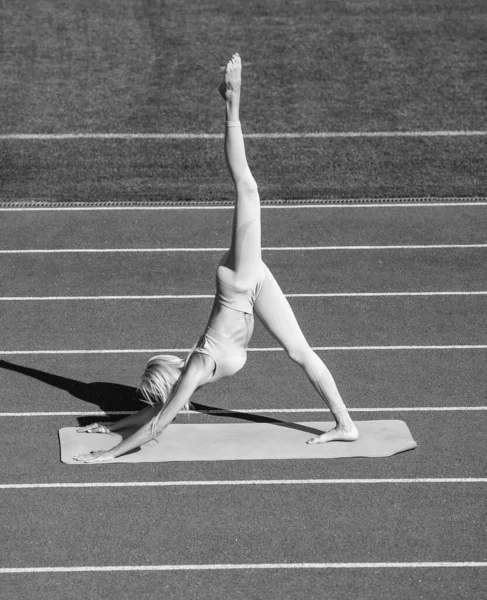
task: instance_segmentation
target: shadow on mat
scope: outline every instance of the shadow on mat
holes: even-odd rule
[[[218,417],[237,419],[255,423],[266,423],[286,428],[293,429],[309,433],[315,435],[319,435],[323,433],[323,430],[319,430],[308,426],[291,422],[287,422],[263,416],[213,407],[208,406],[193,402],[192,401],[191,405],[195,411],[205,413],[211,414]]]
[[[105,382],[97,382],[87,383],[16,364],[0,359],[0,368],[16,372],[27,376],[67,392],[74,397],[98,406],[103,411],[135,411],[147,407],[147,404],[138,398],[136,388],[120,384]],[[265,423],[306,432],[315,435],[323,434],[323,431],[303,425],[262,416],[204,405],[192,401],[191,406],[197,412],[213,415],[220,418],[228,418],[241,420],[254,423]],[[106,417],[77,417],[80,426],[84,426],[94,422],[114,421],[110,415]]]

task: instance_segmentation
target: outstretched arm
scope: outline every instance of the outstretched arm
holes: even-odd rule
[[[121,429],[133,426],[140,426],[146,424],[160,412],[160,407],[156,406],[148,406],[143,409],[115,422],[93,423],[84,427],[77,429],[77,432],[95,433],[110,433],[115,431]]]
[[[134,433],[109,450],[93,452],[89,454],[76,456],[75,459],[81,462],[101,462],[115,458],[150,441],[161,434],[166,427],[171,423],[179,412],[190,400],[194,392],[202,385],[207,382],[214,368],[213,360],[208,356],[200,354],[194,354],[191,359],[179,382],[176,392],[166,404],[150,407],[157,411],[152,420],[143,425]]]

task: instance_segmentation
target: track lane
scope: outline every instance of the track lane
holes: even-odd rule
[[[485,406],[485,350],[411,350],[383,351],[322,351],[318,352],[333,374],[346,403],[353,408],[423,407],[432,406]],[[133,396],[149,354],[122,355],[17,355],[0,358],[0,379],[4,395],[1,412],[64,411],[135,410],[139,405],[133,404]],[[230,410],[319,408],[323,405],[299,367],[291,363],[284,353],[249,353],[246,367],[232,378],[225,378],[213,385],[201,388],[195,396],[195,402],[212,407],[226,408]],[[280,416],[292,420],[299,416],[288,413]],[[305,418],[321,418],[318,413]]]
[[[416,449],[384,459],[284,460],[229,461],[186,463],[154,463],[103,465],[65,465],[60,462],[58,431],[61,427],[77,426],[78,420],[73,416],[0,418],[1,448],[4,464],[1,484],[116,481],[170,481],[255,479],[293,479],[433,478],[486,478],[486,468],[479,458],[487,451],[485,436],[485,414],[473,412],[420,413],[402,412],[398,409],[396,413],[354,413],[355,420],[388,419],[401,419],[405,421],[418,445]],[[243,421],[225,416],[178,415],[177,422],[182,423]],[[309,415],[275,416],[279,419],[290,422],[313,420]],[[325,414],[314,419],[330,423],[330,417]],[[14,493],[31,495],[30,490],[14,490]],[[349,490],[352,497],[357,487],[352,485]],[[84,423],[97,420],[91,417],[80,421]]]
[[[211,308],[211,299],[199,300],[150,300],[135,304],[105,301],[92,308],[89,303],[78,304],[65,301],[50,303],[29,302],[7,303],[2,306],[3,351],[36,350],[105,349],[189,349],[203,331]],[[487,296],[457,296],[453,297],[331,298],[292,298],[290,303],[311,346],[357,346],[485,344],[485,314],[487,307]],[[278,346],[257,322],[250,348]]]
[[[326,487],[308,486],[275,488],[271,486],[259,488],[259,493],[245,487],[221,489],[203,488],[71,489],[14,491],[1,492],[3,509],[8,518],[5,527],[8,564],[19,566],[67,566],[72,565],[233,563],[256,562],[301,562],[355,562],[484,561],[481,507],[485,498],[485,486],[464,484],[448,485],[446,493],[442,492],[447,484],[397,487],[371,484],[360,488],[352,496],[347,486]],[[174,539],[186,539],[189,543],[174,545]],[[68,539],[70,549],[67,555],[65,549]]]
[[[198,253],[125,254],[3,255],[0,260],[0,297],[37,296],[172,295],[214,294],[215,268],[222,256],[222,252]],[[263,257],[285,293],[335,293],[448,291],[486,291],[487,287],[485,268],[487,249],[470,249],[389,250],[264,252]]]
[[[135,597],[149,599],[162,592],[173,600],[185,600],[189,597],[201,600],[215,600],[215,597],[239,600],[260,600],[264,597],[301,600],[305,593],[308,597],[317,598],[330,594],[333,589],[333,596],[342,600],[376,600],[381,599],[410,600],[414,598],[435,598],[441,589],[442,600],[457,600],[461,598],[472,598],[487,585],[487,569],[365,569],[292,571],[292,577],[286,576],[286,571],[277,569],[266,571],[257,570],[217,572],[187,571],[152,573],[143,576],[139,573],[94,573],[32,574],[28,576],[2,575],[1,580],[7,598],[27,598],[33,587],[43,590],[47,597],[53,597],[62,586],[64,600],[78,600],[81,588],[86,597],[95,598],[100,596],[122,600],[131,600]]]

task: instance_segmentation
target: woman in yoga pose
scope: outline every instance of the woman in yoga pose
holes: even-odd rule
[[[358,431],[351,419],[328,369],[308,344],[282,291],[261,257],[260,199],[257,186],[247,163],[239,115],[241,83],[241,58],[235,53],[226,66],[223,81],[219,89],[226,103],[225,139],[224,144],[226,161],[236,190],[236,195],[231,246],[221,260],[217,269],[217,289],[207,327],[186,360],[171,356],[156,356],[150,359],[141,380],[140,393],[150,406],[115,423],[101,424],[95,423],[79,430],[90,433],[110,433],[129,426],[137,426],[138,430],[110,450],[93,452],[75,457],[81,462],[99,462],[117,457],[159,436],[172,421],[183,407],[187,406],[194,392],[202,386],[238,372],[246,363],[246,350],[253,332],[255,312],[266,328],[281,345],[291,359],[300,365],[334,417],[337,426],[307,443],[322,443],[334,440],[352,441],[358,438]]]

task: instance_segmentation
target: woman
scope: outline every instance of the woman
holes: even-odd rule
[[[254,327],[254,312],[291,358],[303,368],[314,387],[330,409],[337,425],[329,431],[311,439],[307,443],[322,443],[334,440],[352,441],[358,438],[358,431],[351,419],[328,369],[308,344],[284,295],[261,257],[260,201],[257,186],[247,163],[239,116],[241,80],[241,58],[235,53],[225,68],[224,79],[219,90],[226,104],[225,141],[225,157],[236,191],[236,197],[231,246],[220,262],[217,271],[217,291],[206,330],[185,361],[177,357],[157,356],[150,359],[141,382],[140,393],[151,406],[114,424],[93,424],[77,430],[90,433],[108,433],[130,426],[139,426],[138,430],[110,450],[93,452],[75,457],[81,462],[99,462],[112,459],[158,437],[183,407],[187,406],[193,393],[201,386],[238,372],[246,363],[246,352]]]

